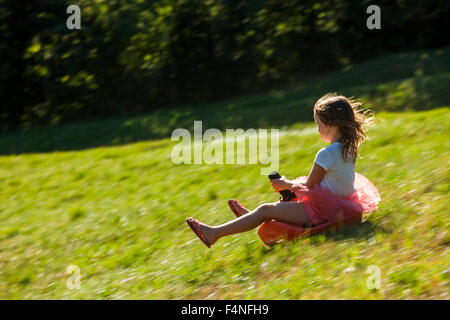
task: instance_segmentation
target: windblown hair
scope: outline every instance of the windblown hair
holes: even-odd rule
[[[373,112],[367,109],[365,110],[360,109],[362,103],[356,100],[332,93],[328,93],[320,98],[314,105],[314,110],[316,114],[325,125],[330,126],[337,126],[341,134],[341,138],[338,140],[343,144],[342,155],[344,160],[355,163],[358,155],[358,151],[361,145],[367,138],[365,130],[368,126],[372,125],[374,121]]]

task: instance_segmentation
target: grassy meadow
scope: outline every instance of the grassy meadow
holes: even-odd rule
[[[440,49],[412,52],[382,57],[301,82],[297,85],[207,105],[195,105],[126,118],[116,118],[5,133],[0,138],[0,299],[448,299],[450,274],[448,197],[449,193],[450,47]],[[234,217],[227,204],[227,199],[235,198],[251,209],[264,202],[274,202],[279,198],[260,171],[261,165],[237,164],[209,165],[175,165],[171,160],[171,152],[176,143],[169,138],[175,128],[186,128],[193,134],[193,120],[203,120],[203,130],[213,128],[280,128],[279,172],[289,178],[308,174],[317,151],[324,146],[314,124],[312,110],[315,99],[330,91],[360,98],[372,110],[379,121],[368,132],[369,138],[361,148],[355,170],[368,178],[378,187],[382,200],[378,209],[363,223],[325,234],[268,247],[261,242],[255,230],[221,239],[211,249],[207,249],[184,222],[190,215],[209,224],[220,224]],[[78,266],[81,277],[80,289],[69,289],[67,283],[73,275],[66,271],[70,265]],[[380,268],[380,289],[368,289],[371,265]]]

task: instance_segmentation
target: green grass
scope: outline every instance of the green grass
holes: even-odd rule
[[[0,155],[71,150],[80,150],[101,146],[121,145],[136,142],[166,138],[178,127],[192,129],[194,120],[202,119],[204,127],[221,129],[230,128],[277,128],[301,122],[310,122],[314,120],[311,110],[313,103],[326,92],[338,92],[347,96],[355,96],[362,99],[368,107],[376,111],[406,111],[425,110],[450,105],[450,46],[439,49],[418,51],[386,56],[371,60],[323,75],[319,75],[313,79],[308,79],[290,88],[278,88],[266,93],[245,96],[234,99],[206,105],[188,105],[180,108],[158,111],[130,118],[113,118],[61,126],[47,127],[17,132],[4,133],[0,137]]]
[[[209,106],[188,106],[164,114],[160,111],[140,117],[108,120],[5,134],[0,137],[0,185],[0,299],[372,299],[448,299],[449,283],[449,228],[448,211],[450,144],[449,140],[450,104],[448,97],[450,49],[443,49],[381,58],[316,79],[310,84],[262,95],[249,96]],[[263,245],[255,230],[221,239],[209,250],[202,244],[185,224],[185,217],[192,216],[210,224],[222,223],[234,217],[227,205],[227,199],[236,198],[252,209],[261,203],[276,201],[278,197],[257,165],[175,165],[170,158],[175,143],[169,139],[173,128],[183,127],[193,132],[193,120],[203,120],[203,128],[280,128],[280,172],[290,178],[308,174],[316,152],[323,146],[312,120],[312,104],[319,94],[329,91],[356,94],[374,110],[380,122],[369,131],[369,140],[364,143],[355,170],[370,179],[379,189],[382,200],[377,211],[363,224],[269,248]],[[367,288],[368,268],[374,265],[381,269],[381,287],[377,290]],[[77,265],[81,272],[81,288],[69,290],[67,267]],[[371,79],[362,81],[354,78],[362,70],[375,73]],[[415,71],[426,53],[431,58],[418,76]],[[382,75],[382,66],[395,68],[398,77]]]

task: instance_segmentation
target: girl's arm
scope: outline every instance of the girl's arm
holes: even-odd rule
[[[312,188],[316,184],[321,182],[326,172],[322,167],[315,163],[314,163],[313,167],[310,173],[306,182],[302,184],[303,183],[296,183],[294,179],[294,181],[287,180],[285,176],[280,179],[274,179],[270,181],[272,185],[277,192],[285,189],[292,190],[293,187],[300,188]]]
[[[326,173],[325,169],[324,169],[319,165],[316,163],[315,162],[311,171],[305,184],[308,188],[312,188],[315,185],[320,183]]]
[[[311,188],[315,185],[320,183],[322,180],[326,172],[321,166],[315,163],[314,163],[313,167],[308,177],[306,182],[302,184],[303,183],[295,183],[295,181],[292,181],[290,186],[291,188],[290,189],[295,186],[297,188],[302,188],[303,186],[307,188]]]

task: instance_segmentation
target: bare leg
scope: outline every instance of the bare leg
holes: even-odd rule
[[[273,219],[290,223],[297,224],[302,226],[312,224],[302,204],[298,202],[276,202],[274,203],[268,203],[260,205],[254,210],[240,217],[219,226],[209,226],[203,223],[200,223],[200,229],[210,244],[214,243],[220,238],[224,236],[248,231],[255,228],[264,222]]]

